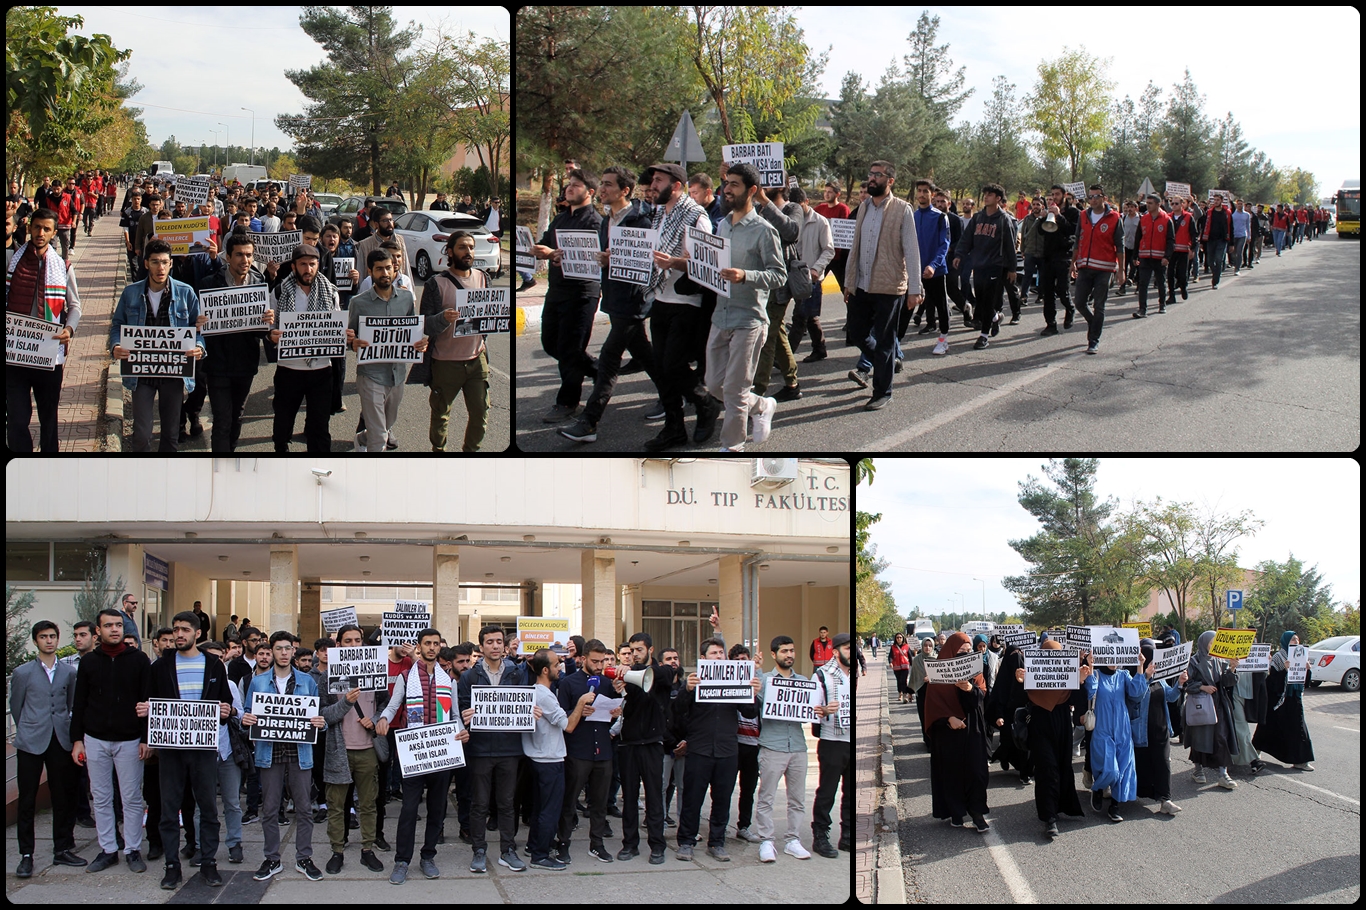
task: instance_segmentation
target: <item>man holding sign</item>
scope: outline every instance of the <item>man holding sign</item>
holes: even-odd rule
[[[265,292],[265,308],[254,329],[232,328],[216,334],[205,333],[206,355],[201,366],[199,381],[206,383],[213,420],[211,439],[213,453],[234,452],[240,433],[242,412],[260,361],[261,349],[276,316],[271,306],[265,277],[253,264],[255,249],[249,235],[235,232],[228,236],[225,244],[227,269],[217,271],[206,280],[201,289],[207,317],[216,306],[221,311],[249,307],[252,297],[235,295]],[[239,322],[249,325],[254,321],[248,316],[234,317]],[[215,300],[228,302],[216,305],[209,302]]]
[[[299,407],[307,399],[305,430],[308,453],[328,453],[331,449],[330,423],[333,357],[342,354],[344,347],[336,336],[335,325],[341,318],[337,291],[329,278],[319,273],[320,254],[316,246],[300,245],[294,248],[291,258],[291,270],[272,293],[271,309],[280,314],[301,318],[281,320],[282,324],[270,333],[271,342],[277,345],[278,364],[275,377],[273,440],[276,453],[287,453]],[[331,320],[322,319],[320,314],[338,314]]]
[[[807,859],[811,855],[800,843],[807,767],[807,749],[803,722],[820,721],[821,716],[816,710],[818,684],[793,671],[796,650],[792,637],[781,635],[773,638],[770,649],[777,668],[762,675],[763,688],[758,691],[757,700],[762,718],[759,739],[759,768],[760,782],[756,807],[756,832],[760,839],[760,862],[775,862],[773,806],[779,782],[786,778],[787,820],[785,853],[799,859]]]
[[[411,345],[402,327],[371,327],[365,332],[370,340],[357,335],[363,317],[385,320],[395,317],[415,317],[415,298],[411,291],[393,286],[397,272],[392,254],[380,247],[367,255],[366,266],[373,283],[372,287],[352,298],[349,310],[349,326],[346,332],[347,343],[359,354],[356,370],[356,390],[361,400],[362,416],[365,424],[364,439],[357,433],[356,450],[381,455],[395,435],[393,431],[401,402],[409,364],[428,349],[429,339],[421,336]],[[371,348],[377,348],[383,356],[370,357]]]

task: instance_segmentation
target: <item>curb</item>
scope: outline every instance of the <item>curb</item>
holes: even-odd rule
[[[902,904],[906,903],[905,882],[898,833],[897,787],[892,736],[885,680],[880,707],[880,808],[874,821],[878,835],[878,858],[875,891],[875,902]]]
[[[120,374],[106,365],[105,372],[105,390],[104,437],[103,450],[107,452],[121,452],[124,414],[123,389]]]
[[[518,304],[518,308],[524,315],[524,322],[523,331],[518,334],[524,334],[529,331],[539,329],[541,322],[541,316],[543,308],[543,304],[528,305]],[[610,317],[599,309],[595,314],[593,323],[594,327],[600,325],[605,326],[610,325]]]

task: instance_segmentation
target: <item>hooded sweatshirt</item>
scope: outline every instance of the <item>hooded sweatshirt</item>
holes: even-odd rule
[[[988,215],[984,209],[975,213],[968,222],[955,252],[956,256],[964,260],[959,267],[979,271],[1004,268],[1007,272],[1015,269],[1016,229],[1014,219],[1003,209],[998,209],[994,215]]]

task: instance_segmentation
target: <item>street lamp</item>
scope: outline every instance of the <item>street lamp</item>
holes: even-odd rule
[[[985,622],[987,618],[985,608],[985,580],[973,577],[973,579],[982,583],[983,589],[983,618]]]
[[[215,131],[208,131],[215,136],[215,148],[214,165],[216,165],[217,161],[218,139],[219,131],[213,130]]]
[[[225,132],[225,150],[226,146],[230,145],[230,131],[227,125],[222,123],[217,124],[223,127]],[[227,163],[225,160],[225,164]],[[226,157],[226,150],[225,155]]]
[[[242,106],[241,110],[248,111],[252,114],[252,139],[251,158],[250,163],[254,166],[254,110],[248,109]]]

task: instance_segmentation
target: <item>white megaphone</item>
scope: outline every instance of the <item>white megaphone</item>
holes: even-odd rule
[[[1059,228],[1055,215],[1050,212],[1042,223],[1040,227],[1042,231],[1051,233],[1056,232]]]
[[[651,690],[653,679],[653,669],[649,667],[638,670],[619,667],[608,667],[603,670],[603,675],[612,679],[621,679],[628,684],[634,685],[647,691]]]

